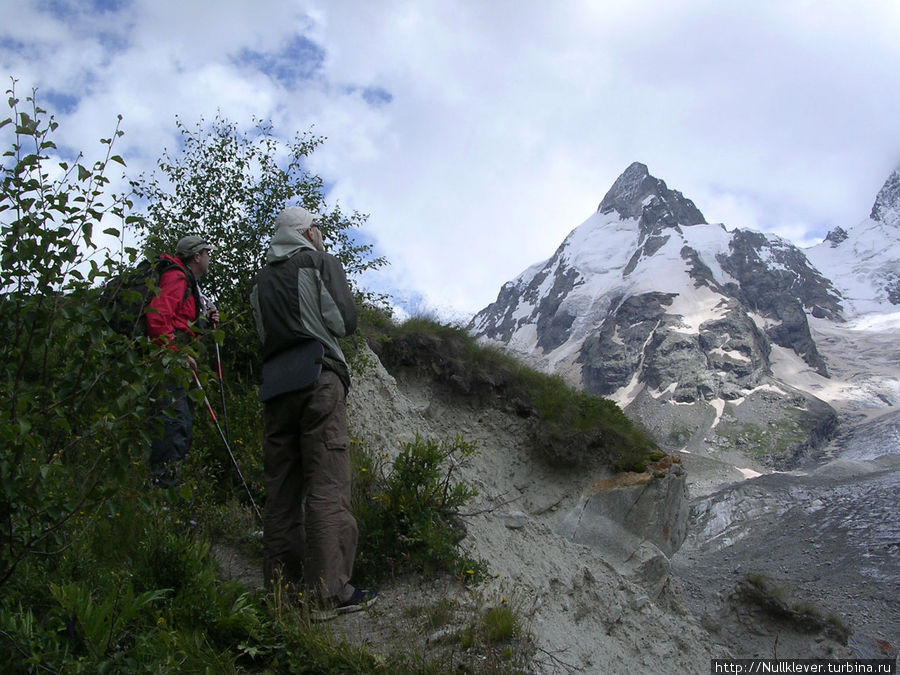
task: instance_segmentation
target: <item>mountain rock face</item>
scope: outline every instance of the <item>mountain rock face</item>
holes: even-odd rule
[[[650,174],[645,164],[633,163],[615,182],[592,216],[570,233],[549,260],[531,267],[501,288],[497,300],[477,314],[468,327],[477,337],[503,345],[541,369],[558,373],[584,390],[616,400],[630,416],[642,423],[666,449],[709,452],[754,467],[788,467],[833,434],[838,417],[826,402],[792,384],[790,373],[803,372],[827,382],[828,368],[811,333],[810,321],[844,323],[848,298],[854,315],[858,302],[846,292],[851,280],[831,281],[802,249],[775,235],[709,224],[694,203]],[[870,226],[880,231],[899,218],[897,174],[880,193]],[[865,235],[835,231],[821,247],[830,251],[868,247],[876,233]],[[886,259],[878,278],[886,300],[900,295],[896,263]]]
[[[514,397],[478,395],[487,386],[502,391],[503,379],[481,372],[459,353],[434,350],[428,341],[390,341],[350,392],[348,415],[353,436],[395,458],[399,441],[462,437],[480,448],[470,461],[452,467],[478,494],[466,518],[465,548],[487,562],[495,575],[480,597],[462,593],[482,606],[485,598],[522,597],[539,652],[534,670],[708,672],[710,658],[766,658],[774,652],[821,658],[896,658],[897,527],[893,525],[900,461],[900,319],[895,286],[900,236],[896,173],[883,187],[869,218],[856,227],[835,228],[821,245],[803,251],[777,237],[707,223],[695,204],[635,163],[618,179],[594,215],[569,234],[554,255],[503,286],[496,301],[475,316],[469,329],[590,391],[615,399],[672,453],[642,474],[611,474],[592,463],[550,462],[545,440],[535,434],[528,404]],[[405,644],[410,605],[394,600],[413,597],[417,608],[452,596],[451,588],[418,584],[382,587],[385,602],[373,616],[348,615],[366,622],[352,631],[368,643],[374,631]],[[425,642],[437,646],[447,634],[443,629]],[[771,467],[798,467],[790,474],[770,472]]]
[[[900,227],[900,170],[895,170],[887,180],[877,196],[870,215],[870,219],[884,224],[890,227]]]
[[[900,249],[897,245],[900,240],[900,169],[893,172],[879,191],[869,217],[849,232],[839,228],[830,232],[823,243],[806,250],[807,257],[815,266],[828,274],[841,294],[847,318],[857,318],[868,314],[900,309]]]
[[[561,520],[557,531],[564,537],[598,551],[620,574],[645,588],[654,599],[660,595],[669,579],[670,559],[679,549],[687,536],[690,511],[685,473],[677,456],[668,456],[642,474],[629,473],[597,481],[581,496],[577,504]]]

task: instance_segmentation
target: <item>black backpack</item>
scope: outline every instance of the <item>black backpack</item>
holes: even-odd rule
[[[146,313],[150,301],[160,293],[159,282],[163,273],[171,269],[183,270],[176,263],[161,257],[155,260],[145,259],[135,266],[112,277],[103,287],[100,294],[100,305],[110,327],[116,332],[129,337],[145,336],[147,332],[146,321]],[[189,278],[183,303],[193,292],[192,275],[185,275]]]

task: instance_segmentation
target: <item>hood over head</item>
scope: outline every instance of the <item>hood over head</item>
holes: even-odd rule
[[[297,206],[284,209],[275,219],[276,231],[271,240],[266,258],[267,264],[287,259],[302,248],[316,249],[305,236],[305,232],[323,217],[319,214],[309,211],[302,207]]]

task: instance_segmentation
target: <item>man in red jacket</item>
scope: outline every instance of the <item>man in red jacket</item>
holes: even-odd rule
[[[151,310],[146,313],[147,335],[153,340],[165,348],[178,352],[196,337],[202,309],[198,281],[208,270],[212,246],[200,236],[190,234],[177,242],[175,257],[163,253],[162,258],[173,264],[162,273],[159,282],[160,293],[148,303]],[[159,430],[151,443],[150,466],[153,483],[163,487],[171,487],[178,483],[178,466],[188,452],[192,438],[192,415],[186,383],[174,376],[169,378],[165,393],[157,400]],[[205,312],[205,318],[215,324],[220,317],[214,307]],[[184,356],[191,369],[196,370],[196,361],[186,352]]]

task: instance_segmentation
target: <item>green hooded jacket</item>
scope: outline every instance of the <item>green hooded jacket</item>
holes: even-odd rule
[[[303,234],[292,228],[279,228],[273,237],[266,258],[267,265],[258,275],[250,296],[251,306],[261,342],[263,362],[311,337],[323,344],[325,352],[323,366],[336,372],[349,390],[350,379],[345,357],[337,339],[353,334],[357,326],[357,308],[343,268],[338,260],[330,254],[316,250]]]

